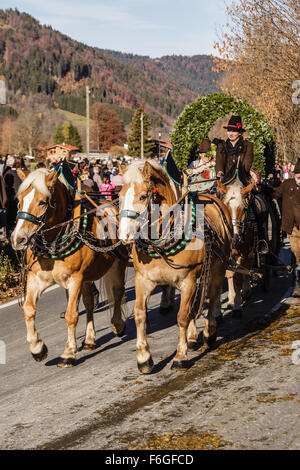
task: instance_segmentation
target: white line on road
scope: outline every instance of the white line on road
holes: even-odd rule
[[[18,303],[18,299],[15,300],[1,304],[0,306],[0,310],[5,308],[8,307],[9,307]],[[61,286],[57,285],[55,285],[48,288],[44,291],[44,293],[49,292]]]

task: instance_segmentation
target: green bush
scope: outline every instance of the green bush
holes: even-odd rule
[[[4,291],[11,287],[14,287],[18,282],[19,265],[19,261],[16,254],[9,243],[5,243],[0,250],[0,290]]]
[[[253,169],[258,171],[262,178],[274,168],[274,141],[269,124],[264,116],[250,104],[232,96],[218,93],[213,94],[200,97],[193,103],[185,108],[175,123],[171,137],[171,141],[173,149],[173,156],[177,164],[180,169],[185,169],[190,158],[194,160],[198,158],[197,150],[202,140],[207,138],[209,131],[217,120],[231,113],[242,117],[244,126],[247,129],[249,141],[253,142],[254,146],[254,158]]]

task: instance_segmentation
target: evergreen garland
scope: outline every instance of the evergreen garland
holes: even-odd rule
[[[203,139],[207,138],[209,131],[217,120],[231,113],[242,117],[244,126],[248,133],[248,140],[254,144],[254,162],[252,168],[259,172],[260,176],[263,177],[274,169],[274,141],[270,127],[265,117],[256,109],[248,103],[229,95],[216,93],[197,98],[195,102],[185,108],[175,123],[171,138],[174,159],[180,169],[185,169],[190,158],[194,160],[198,158],[198,148]]]

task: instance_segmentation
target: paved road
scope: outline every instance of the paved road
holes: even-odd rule
[[[45,294],[40,300],[37,324],[40,335],[45,341],[50,352],[44,364],[34,362],[27,346],[24,320],[17,304],[0,310],[0,339],[7,344],[7,364],[0,364],[1,383],[0,388],[0,449],[133,449],[138,448],[167,449],[300,449],[300,400],[299,379],[300,367],[292,359],[292,342],[299,340],[300,306],[289,299],[282,302],[292,282],[282,273],[272,280],[272,289],[264,295],[258,285],[254,286],[252,298],[246,304],[243,319],[234,318],[226,309],[226,294],[223,295],[224,319],[218,330],[217,342],[211,350],[205,351],[201,345],[202,317],[198,321],[200,340],[199,350],[190,353],[191,367],[186,371],[172,371],[171,364],[177,344],[176,310],[165,318],[160,316],[158,310],[160,299],[159,288],[151,297],[149,307],[148,338],[155,365],[152,374],[145,376],[138,374],[135,356],[135,328],[132,313],[134,300],[133,271],[129,269],[126,294],[129,314],[126,335],[121,339],[113,336],[107,311],[96,310],[97,347],[95,351],[79,351],[77,366],[72,369],[60,369],[56,367],[58,357],[63,350],[66,338],[66,324],[59,316],[66,303],[64,292],[59,288]],[[77,331],[78,344],[81,344],[85,329],[85,315],[82,309]],[[288,261],[289,252],[286,248],[281,254]]]

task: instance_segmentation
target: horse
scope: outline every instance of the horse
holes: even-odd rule
[[[25,250],[25,260],[28,267],[27,278],[25,289],[25,299],[22,307],[27,330],[27,339],[31,353],[34,359],[39,362],[46,359],[48,351],[44,341],[40,339],[35,326],[36,304],[42,293],[50,286],[56,284],[66,289],[68,301],[65,317],[68,329],[67,342],[58,362],[58,367],[72,367],[76,362],[76,327],[78,320],[78,307],[81,293],[87,316],[86,334],[83,343],[83,349],[91,350],[95,349],[95,332],[93,316],[94,307],[94,298],[91,286],[92,282],[101,278],[113,297],[113,315],[111,320],[113,332],[119,336],[123,336],[125,329],[125,323],[122,304],[125,288],[125,274],[127,263],[126,250],[121,246],[122,256],[114,256],[111,251],[96,251],[75,236],[68,238],[78,220],[71,223],[71,229],[67,231],[65,222],[68,218],[68,200],[67,189],[59,180],[56,171],[42,168],[29,173],[19,169],[18,174],[22,181],[18,191],[19,209],[16,225],[11,236],[11,242],[14,250]],[[104,220],[104,216],[98,220],[92,213],[80,219],[79,232],[74,231],[75,235],[80,236],[80,231],[88,231],[90,241],[92,234],[96,239],[99,232],[99,223]],[[49,252],[35,251],[34,247],[38,237],[42,237],[44,247],[53,246],[58,240],[63,244],[65,239],[69,240],[69,244],[60,255],[49,255]],[[63,225],[64,234],[60,236]]]
[[[204,342],[209,346],[216,340],[216,322],[214,317],[216,305],[225,274],[227,260],[231,250],[231,220],[229,212],[225,205],[214,196],[206,195],[200,195],[196,201],[205,205],[204,213],[206,218],[216,230],[222,239],[219,247],[221,258],[210,250],[208,242],[193,233],[188,240],[182,238],[176,248],[160,251],[158,256],[146,250],[140,237],[145,225],[150,229],[148,222],[155,203],[161,212],[160,220],[167,216],[171,208],[177,204],[177,195],[165,170],[162,166],[152,160],[142,160],[131,164],[123,174],[124,184],[120,194],[120,211],[119,238],[125,245],[132,244],[132,252],[133,264],[135,271],[135,284],[136,300],[133,313],[137,331],[136,347],[137,351],[137,363],[139,371],[144,374],[151,373],[154,364],[146,337],[146,306],[151,293],[157,285],[168,286],[179,289],[181,296],[180,306],[177,317],[179,328],[179,339],[176,354],[173,360],[172,368],[189,368],[187,353],[188,349],[195,349],[198,339],[193,306],[197,292],[196,285],[202,274],[206,282],[206,286],[209,299],[208,313],[205,322],[203,337]],[[212,256],[207,263],[207,256]],[[197,225],[196,229],[201,230]]]
[[[254,264],[255,258],[255,225],[253,219],[249,218],[250,214],[249,207],[250,195],[255,186],[254,180],[246,188],[238,179],[226,186],[218,180],[218,186],[223,197],[223,202],[228,208],[231,216],[234,234],[233,238],[232,253],[232,259],[239,265],[246,269],[251,270]],[[240,316],[242,312],[242,297],[247,298],[251,295],[251,289],[249,276],[236,272],[226,271],[226,276],[228,280],[228,307],[232,309],[235,315]]]

